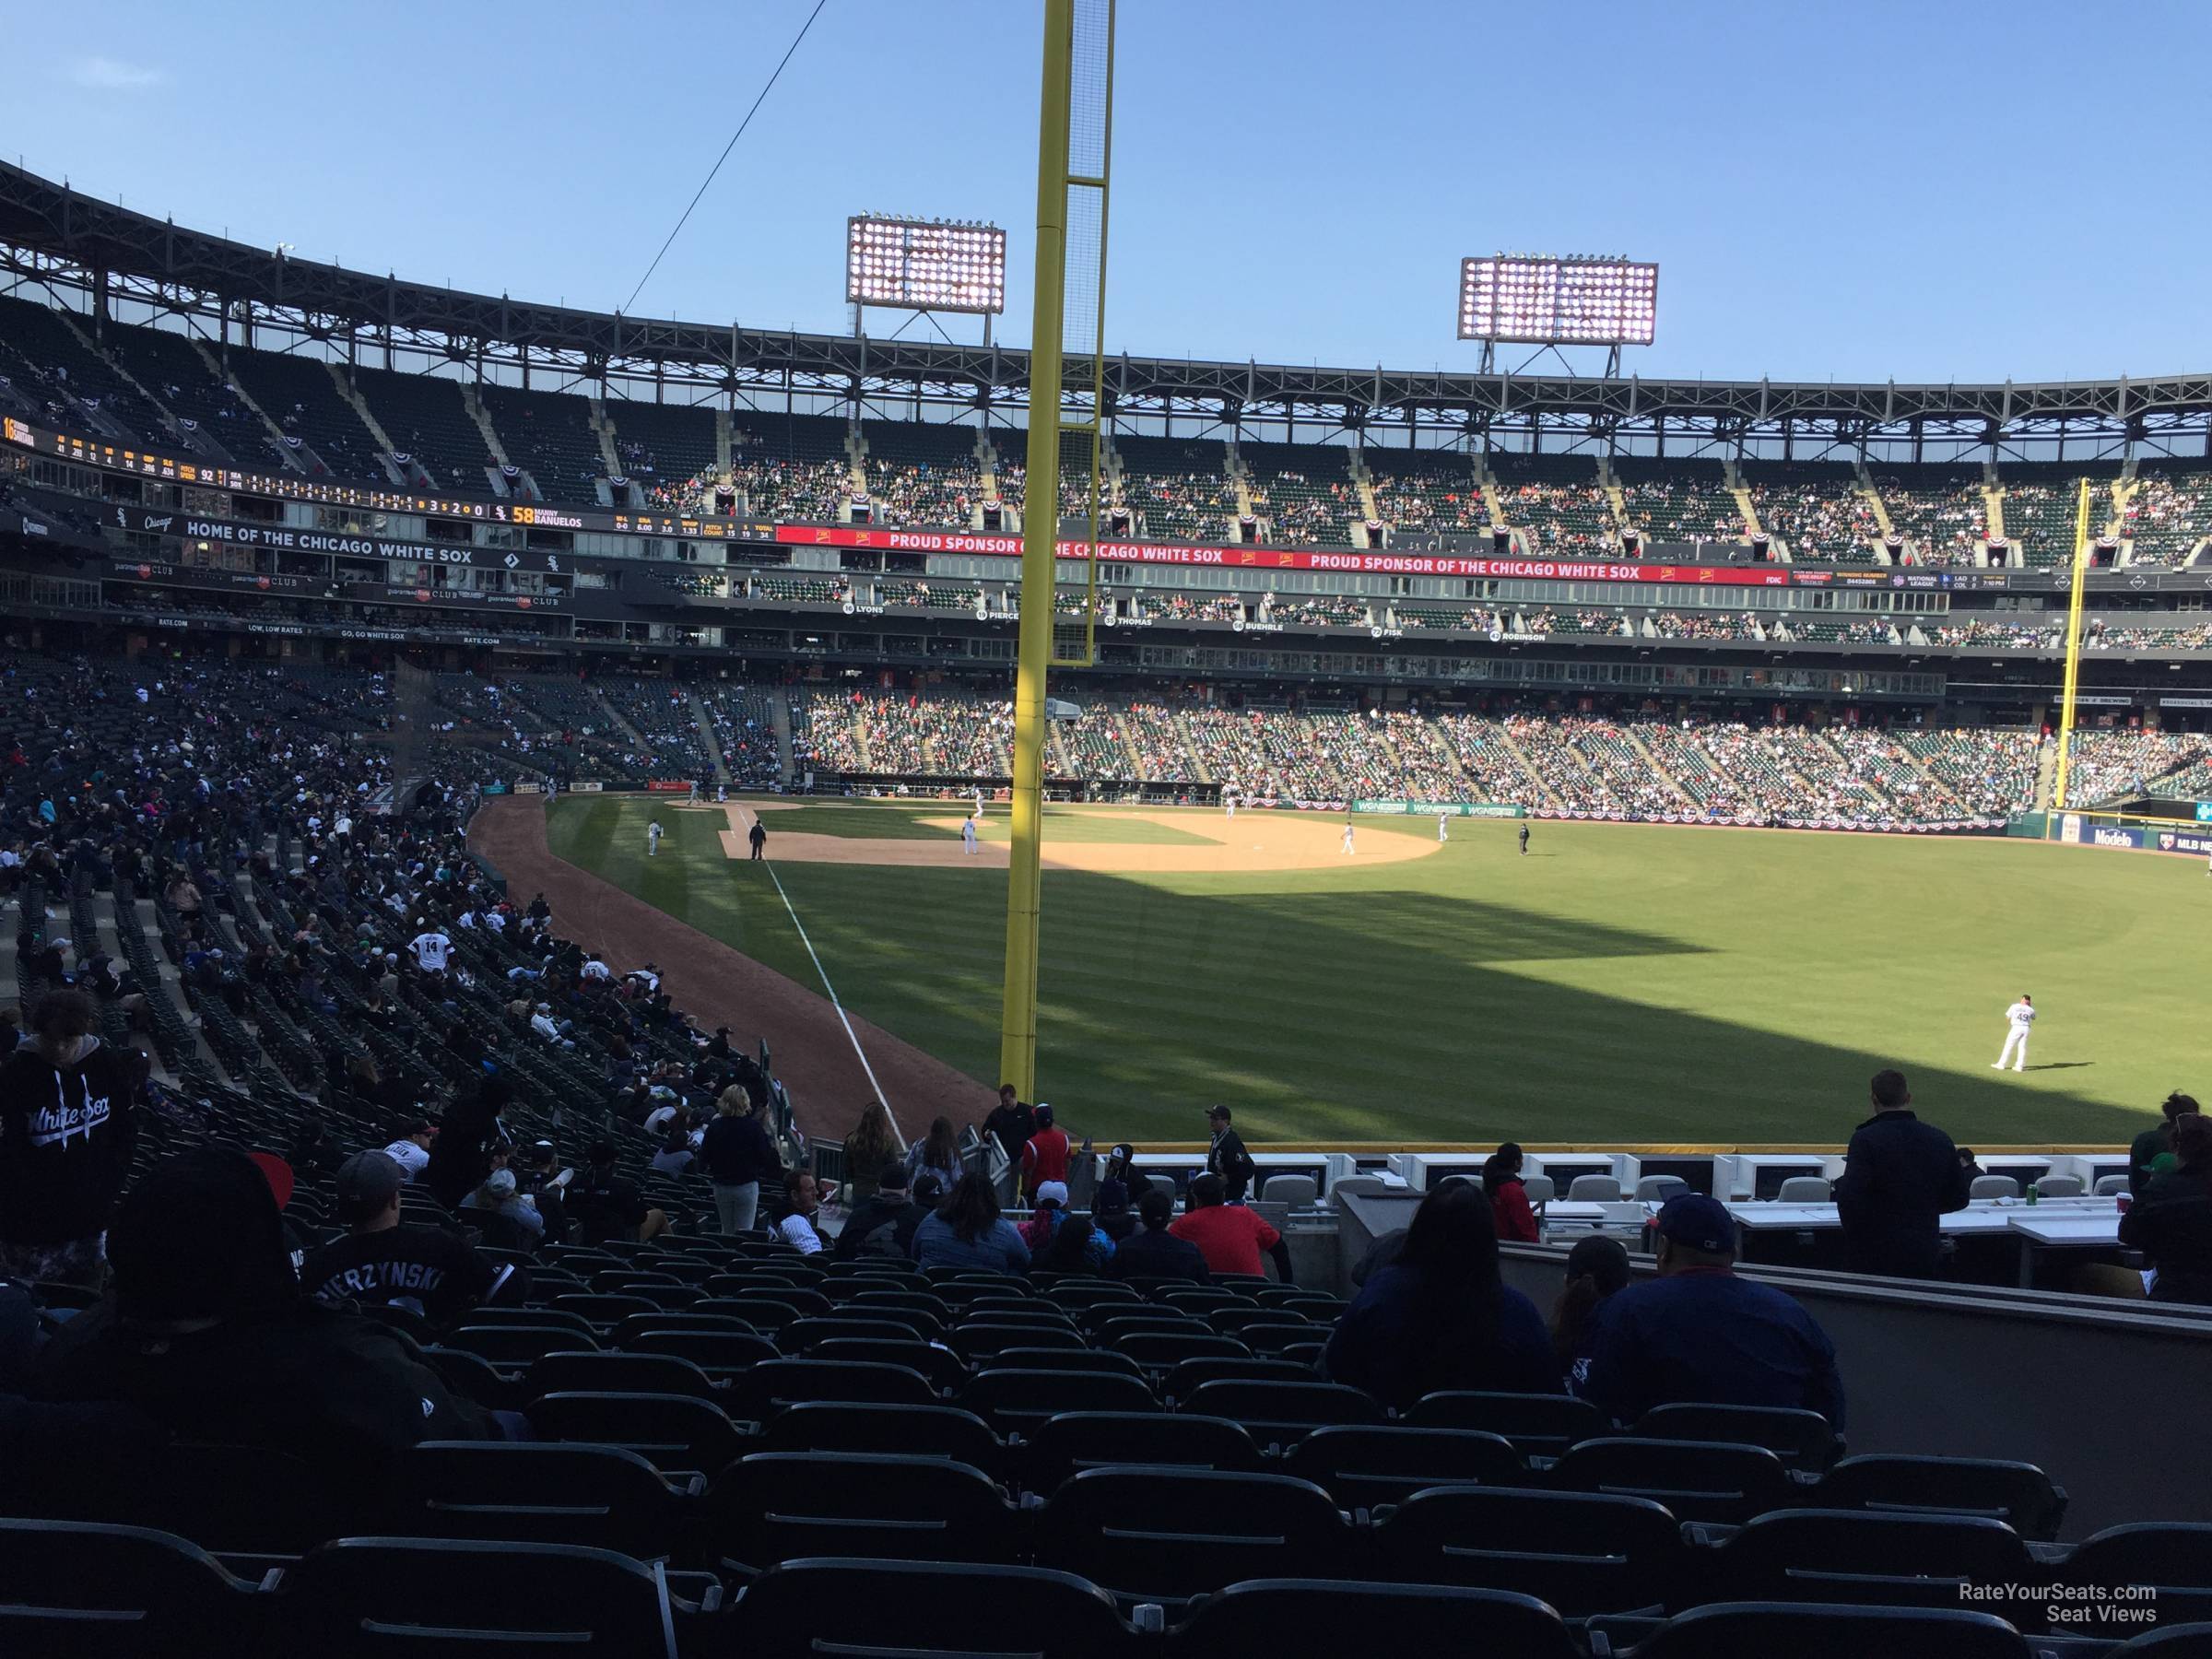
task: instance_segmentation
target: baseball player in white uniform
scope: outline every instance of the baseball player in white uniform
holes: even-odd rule
[[[1993,1065],[1993,1069],[2005,1069],[2008,1060],[2014,1060],[2012,1067],[2016,1072],[2024,1071],[2032,1027],[2038,1014],[2029,995],[2025,994],[2006,1010],[2007,1034],[1999,1060]]]
[[[977,818],[971,816],[963,819],[961,830],[964,854],[973,855],[978,852],[978,840]]]
[[[1440,844],[1445,843],[1449,841],[1447,827],[1447,815],[1440,812],[1437,820],[1437,840]]]
[[[1233,820],[1235,816],[1237,802],[1234,794],[1225,792],[1222,799],[1226,818]]]
[[[655,857],[664,832],[661,825],[655,819],[649,822],[647,834],[649,846],[649,857]]]
[[[1343,828],[1342,836],[1342,852],[1346,854],[1353,854],[1355,851],[1354,841],[1354,825],[1347,819]]]

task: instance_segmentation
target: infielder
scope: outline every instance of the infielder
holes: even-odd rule
[[[655,819],[649,822],[647,835],[649,849],[649,857],[655,857],[664,833],[661,824]]]
[[[972,855],[978,852],[978,838],[977,818],[971,816],[963,820],[961,830],[964,854]]]
[[[1236,811],[1236,796],[1232,794],[1225,793],[1222,798],[1225,814],[1228,818],[1233,820]]]
[[[2024,993],[2017,1002],[2006,1009],[2007,1035],[1998,1061],[1993,1064],[1993,1069],[2005,1069],[2008,1059],[2016,1060],[2012,1067],[2017,1072],[2024,1071],[2032,1028],[2037,1013],[2029,995]]]
[[[1354,839],[1354,826],[1348,818],[1342,829],[1342,853],[1347,855],[1353,854],[1355,851]]]

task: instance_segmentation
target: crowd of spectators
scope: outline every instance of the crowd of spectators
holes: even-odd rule
[[[2131,540],[2130,562],[2147,565],[2179,565],[2212,529],[2212,471],[2145,468],[2140,472],[2124,514],[2122,535]]]
[[[1755,477],[1747,488],[1761,529],[1783,545],[1794,560],[1833,563],[1872,563],[1882,535],[1872,507],[1847,467],[1837,469],[1776,469],[1773,477]]]
[[[1758,617],[1751,613],[1683,612],[1651,612],[1643,619],[1646,632],[1666,639],[1721,641],[1758,640],[1763,637]]]
[[[1170,593],[1163,594],[1138,594],[1132,600],[1142,615],[1166,620],[1228,622],[1241,619],[1245,613],[1241,599],[1228,594],[1200,595]]]
[[[1816,618],[1785,617],[1779,625],[1785,637],[1797,641],[1827,643],[1892,644],[1900,642],[1895,628],[1888,620],[1878,618]]]
[[[2069,759],[2069,799],[2088,806],[2149,793],[2179,796],[2183,792],[2168,781],[2180,773],[2212,758],[2212,735],[2140,728],[2077,729],[2071,741]]]
[[[1623,611],[1584,607],[1573,610],[1531,609],[1519,613],[1516,632],[1543,638],[1555,634],[1572,635],[1618,636],[1632,631]]]
[[[1270,592],[1264,597],[1261,607],[1261,619],[1279,623],[1327,627],[1365,627],[1371,621],[1369,601],[1347,595],[1303,595],[1285,596]]]
[[[2212,624],[2180,624],[2166,628],[2135,625],[2115,625],[2103,620],[2094,620],[2085,624],[2081,644],[2084,650],[2194,650],[2212,649]]]
[[[1621,486],[1622,503],[1630,524],[1642,532],[1649,540],[1660,542],[1735,541],[1747,534],[1742,512],[1732,492],[1716,477],[1637,477]]]
[[[1877,475],[1874,480],[1894,531],[1905,543],[1915,563],[1938,566],[1973,563],[1988,532],[1986,502],[1978,468],[1917,479],[1895,474]]]
[[[2024,650],[2041,651],[2061,649],[2065,643],[2065,629],[2053,624],[2034,625],[1979,620],[1923,625],[1922,630],[1931,643],[1945,646],[1994,646]]]
[[[769,790],[782,787],[782,771],[768,694],[759,688],[710,681],[697,688],[697,696],[712,725],[722,763],[735,786],[743,790]]]
[[[1611,557],[1619,547],[1619,527],[1606,490],[1594,482],[1566,482],[1551,479],[1531,478],[1500,486],[1500,497],[1510,525],[1532,533],[1536,555],[1571,560]]]

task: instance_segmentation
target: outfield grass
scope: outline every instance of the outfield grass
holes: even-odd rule
[[[798,806],[761,815],[771,839],[779,833],[823,834],[853,839],[944,841],[958,839],[958,830],[946,828],[971,811],[970,803],[950,800],[924,803],[888,802]],[[1048,834],[1053,840],[1097,843],[1173,845],[1211,845],[1205,837],[1120,812],[1047,808]],[[1006,806],[999,805],[987,813],[979,832],[984,841],[1006,841],[1011,828]]]
[[[1615,1144],[1840,1143],[1862,1116],[1869,1074],[1888,1064],[1907,1070],[1922,1113],[1972,1145],[2124,1141],[2174,1087],[2205,1094],[2202,993],[2212,959],[2211,886],[2194,861],[1997,841],[1750,832],[1663,827],[1535,824],[1531,856],[1514,853],[1512,822],[1462,821],[1433,858],[1274,876],[1046,874],[1041,982],[1041,1092],[1078,1132],[1139,1141],[1201,1138],[1206,1103],[1230,1100],[1252,1140],[1609,1142]],[[999,870],[782,865],[777,869],[845,1004],[982,1080],[994,1081],[1006,876]],[[766,871],[723,856],[719,814],[670,813],[661,858],[644,859],[645,801],[571,796],[555,806],[552,849],[806,984],[819,983]],[[2032,1068],[2021,1077],[1988,1070],[2004,1036],[2001,1010],[2024,990],[2041,1008]],[[1361,831],[1433,836],[1433,821],[1374,819]]]

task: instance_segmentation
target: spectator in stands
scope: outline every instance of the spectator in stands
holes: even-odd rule
[[[403,1135],[382,1148],[382,1153],[401,1170],[404,1182],[413,1183],[423,1176],[429,1164],[429,1150],[437,1136],[437,1128],[425,1119],[417,1118],[410,1121]]]
[[[884,1103],[878,1099],[869,1101],[844,1142],[848,1193],[854,1202],[862,1201],[873,1191],[876,1173],[887,1163],[900,1157],[898,1132]]]
[[[1601,1304],[1630,1283],[1630,1265],[1626,1248],[1616,1239],[1605,1234],[1590,1234],[1577,1241],[1567,1259],[1565,1282],[1552,1315],[1551,1329],[1555,1361],[1571,1392],[1579,1392],[1586,1378],[1597,1330],[1595,1315]]]
[[[1033,1111],[1028,1104],[1018,1101],[1015,1086],[1009,1083],[1001,1085],[997,1106],[984,1118],[983,1132],[997,1140],[1009,1163],[1019,1169],[1021,1150],[1035,1128]]]
[[[1200,1285],[1211,1282],[1206,1259],[1197,1246],[1173,1233],[1174,1201],[1168,1193],[1157,1187],[1148,1187],[1136,1206],[1142,1227],[1119,1242],[1114,1256],[1105,1271],[1115,1278],[1155,1277],[1168,1279],[1188,1279]]]
[[[989,1180],[979,1174],[968,1174],[958,1182],[942,1206],[917,1227],[912,1242],[912,1256],[924,1269],[942,1266],[1016,1274],[1029,1269],[1030,1253],[1014,1225],[1004,1218]]]
[[[465,1220],[477,1229],[486,1246],[527,1253],[535,1250],[543,1236],[544,1223],[533,1204],[520,1194],[517,1175],[508,1168],[494,1169],[480,1186],[465,1198],[460,1207]]]
[[[301,1284],[311,1297],[328,1307],[352,1302],[403,1307],[436,1329],[451,1328],[467,1310],[487,1300],[512,1274],[477,1253],[462,1237],[439,1228],[402,1225],[401,1217],[406,1171],[383,1151],[359,1151],[341,1165],[336,1177],[335,1215],[348,1233],[313,1251],[302,1267]]]
[[[1496,1236],[1500,1241],[1538,1242],[1540,1234],[1533,1210],[1527,1200],[1522,1172],[1524,1156],[1518,1144],[1508,1142],[1484,1162],[1482,1183],[1492,1208]]]
[[[383,1324],[304,1298],[286,1254],[279,1212],[268,1182],[242,1153],[209,1145],[157,1165],[119,1206],[110,1241],[115,1296],[72,1320],[40,1359],[38,1387],[44,1398],[61,1401],[116,1401],[135,1405],[173,1433],[209,1441],[275,1448],[300,1457],[319,1472],[372,1492],[398,1453],[425,1440],[500,1438],[500,1424],[473,1403],[453,1395],[406,1337]]]
[[[1247,1206],[1227,1205],[1225,1182],[1218,1174],[1202,1173],[1189,1182],[1190,1207],[1170,1229],[1176,1236],[1196,1245],[1213,1275],[1261,1276],[1261,1253],[1271,1254],[1281,1284],[1293,1283],[1292,1262],[1279,1232]]]
[[[1844,1395],[1831,1341],[1792,1297],[1735,1275],[1735,1223],[1724,1204],[1706,1194],[1687,1193],[1667,1201],[1656,1219],[1656,1277],[1612,1295],[1599,1308],[1595,1338],[1580,1392],[1619,1423],[1633,1423],[1653,1406],[1687,1402],[1805,1408],[1819,1413],[1840,1432],[1844,1425]]]
[[[1387,1406],[1404,1410],[1426,1394],[1445,1389],[1556,1394],[1561,1385],[1542,1317],[1527,1297],[1501,1284],[1490,1203],[1477,1187],[1461,1181],[1425,1196],[1407,1230],[1406,1244],[1397,1262],[1374,1275],[1338,1320],[1322,1363],[1330,1379],[1365,1390]]]
[[[2171,1120],[2171,1136],[2176,1168],[2155,1176],[2120,1221],[2122,1244],[2142,1251],[2156,1271],[2149,1294],[2155,1301],[2212,1306],[2212,1120],[2192,1111]]]
[[[633,1182],[617,1174],[618,1153],[614,1142],[603,1139],[593,1144],[587,1155],[587,1169],[570,1188],[566,1203],[584,1244],[598,1244],[613,1240],[646,1242],[666,1231],[670,1224],[665,1212],[645,1203]]]
[[[1130,1208],[1126,1183],[1121,1179],[1110,1177],[1100,1182],[1093,1203],[1091,1218],[1094,1226],[1118,1245],[1135,1230],[1137,1218]]]
[[[906,1164],[894,1159],[885,1162],[872,1194],[853,1206],[831,1253],[839,1261],[887,1258],[903,1263],[911,1260],[913,1236],[930,1211],[912,1196]]]
[[[2200,1107],[2194,1098],[2175,1090],[2161,1102],[2162,1122],[2135,1137],[2130,1149],[2128,1178],[2131,1196],[2140,1198],[2159,1171],[2153,1169],[2154,1162],[2173,1153],[2173,1125],[2182,1115],[2200,1112]]]
[[[1228,1105],[1215,1104],[1207,1112],[1210,1140],[1205,1169],[1221,1179],[1229,1204],[1243,1203],[1256,1168],[1239,1134],[1231,1127],[1232,1114]]]
[[[1916,1119],[1904,1076],[1886,1069],[1873,1077],[1870,1089],[1876,1114],[1854,1129],[1847,1149],[1846,1167],[1834,1190],[1848,1255],[1855,1272],[1925,1279],[1937,1276],[1943,1260],[1939,1216],[1968,1206],[1971,1183],[1948,1135]]]
[[[667,1125],[651,1160],[651,1167],[657,1173],[682,1175],[693,1166],[696,1156],[692,1145],[688,1112],[679,1112]]]
[[[961,1159],[958,1137],[948,1118],[939,1116],[933,1120],[927,1136],[916,1142],[909,1150],[906,1161],[910,1181],[926,1171],[937,1177],[941,1190],[949,1190],[961,1174]]]
[[[721,1230],[725,1238],[750,1231],[756,1221],[761,1178],[780,1169],[780,1160],[765,1126],[766,1106],[756,1108],[743,1086],[733,1084],[717,1098],[715,1119],[709,1124],[700,1148],[700,1159],[712,1183]]]
[[[774,1230],[803,1255],[820,1253],[826,1248],[816,1226],[821,1201],[818,1182],[812,1171],[799,1171],[787,1181],[782,1206]]]
[[[1971,1147],[1960,1147],[1956,1148],[1959,1164],[1970,1183],[1970,1192],[1971,1181],[1981,1177],[1986,1172],[1979,1163],[1977,1155]]]
[[[1065,1213],[1051,1238],[1042,1248],[1033,1251],[1033,1263],[1039,1270],[1060,1274],[1100,1274],[1110,1265],[1116,1249],[1113,1240],[1097,1229],[1091,1218]]]
[[[130,1166],[147,1065],[142,1054],[108,1048],[93,1031],[95,1016],[90,997],[76,990],[59,990],[43,994],[31,1014],[32,1037],[0,1065],[0,1277],[72,1283],[97,1288],[104,1277],[102,1240]]]
[[[1053,1110],[1049,1104],[1040,1102],[1033,1112],[1033,1131],[1023,1144],[1019,1156],[1020,1187],[1024,1194],[1034,1199],[1045,1182],[1066,1183],[1072,1149],[1067,1133],[1056,1126]]]
[[[474,1098],[448,1110],[441,1132],[431,1147],[423,1180],[433,1196],[448,1208],[454,1208],[490,1171],[492,1151],[508,1146],[508,1136],[500,1118],[512,1096],[512,1087],[501,1076],[486,1077]]]

